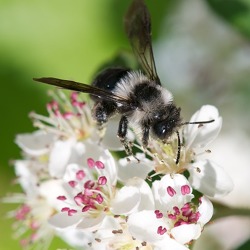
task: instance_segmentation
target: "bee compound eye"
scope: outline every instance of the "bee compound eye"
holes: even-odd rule
[[[162,120],[164,121],[157,122],[153,125],[152,130],[154,131],[152,131],[156,137],[162,140],[166,139],[170,136],[172,132],[174,127],[171,121],[167,120]]]

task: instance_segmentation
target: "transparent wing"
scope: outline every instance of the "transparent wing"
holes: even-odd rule
[[[41,78],[33,78],[33,80],[55,86],[62,88],[79,92],[88,93],[95,96],[105,100],[113,101],[117,103],[119,103],[123,105],[128,106],[130,105],[129,100],[123,97],[116,95],[111,92],[89,85],[69,80],[64,80],[56,78],[48,77],[45,77]]]
[[[149,78],[154,81],[161,86],[160,80],[157,74],[153,53],[151,41],[151,25],[150,14],[143,0],[134,0],[128,10],[125,16],[125,28],[127,35],[129,39],[134,52],[137,58],[143,69]]]

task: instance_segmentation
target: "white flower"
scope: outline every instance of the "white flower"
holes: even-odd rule
[[[186,126],[184,130],[185,143],[186,151],[190,148],[204,148],[215,139],[218,135],[221,129],[222,125],[222,119],[219,115],[217,108],[211,105],[204,105],[191,117],[190,121],[193,122],[207,121],[214,120],[213,122],[205,124],[204,122],[202,125],[195,125],[191,124]]]
[[[104,147],[115,150],[119,150],[123,149],[120,142],[117,137],[116,132],[118,128],[118,121],[114,119],[111,119],[107,126],[106,132],[103,138],[100,138],[100,134],[96,128],[95,123],[92,117],[91,112],[90,106],[83,100],[77,92],[72,92],[69,100],[62,91],[58,91],[57,94],[51,93],[55,99],[47,104],[47,110],[49,114],[49,117],[37,114],[33,112],[29,115],[34,121],[34,125],[40,129],[47,132],[50,135],[46,136],[54,135],[51,139],[55,136],[63,141],[74,138],[77,141],[85,141],[87,138],[99,144],[101,143]],[[129,129],[128,133],[130,140],[134,139],[133,135]]]
[[[196,162],[192,164],[191,164],[188,170],[190,174],[189,180],[191,185],[196,189],[210,197],[215,197],[213,198],[220,197],[226,195],[230,192],[232,191],[234,185],[233,184],[231,177],[227,174],[223,168],[214,162],[210,160],[200,160]]]
[[[29,115],[34,121],[34,125],[47,132],[59,136],[57,137],[68,138],[73,137],[80,140],[87,138],[91,135],[94,130],[94,125],[93,121],[91,117],[91,111],[88,105],[84,101],[80,99],[79,94],[73,91],[69,101],[62,91],[58,91],[57,94],[51,93],[55,99],[47,104],[47,110],[50,116],[48,117],[34,113],[34,112]]]
[[[32,133],[21,134],[17,135],[15,141],[18,146],[28,155],[36,157],[43,155],[49,152],[50,148],[50,145],[52,145],[56,138],[56,135],[52,133],[46,133],[45,131],[39,130]]]
[[[62,212],[54,216],[50,221],[51,223],[60,228],[64,228],[72,225],[77,224],[82,228],[89,227],[94,227],[101,223],[106,213],[110,213],[110,203],[114,196],[114,187],[116,184],[117,179],[116,168],[113,158],[107,150],[102,153],[102,159],[96,161],[92,158],[88,158],[85,166],[83,167],[77,164],[69,164],[63,178],[67,185],[65,187],[69,194],[69,196],[59,196],[58,199],[62,201]]]
[[[198,203],[193,202],[194,195],[192,193],[192,189],[186,178],[183,175],[178,174],[174,175],[166,175],[159,181],[153,182],[153,189],[155,200],[155,210],[146,210],[135,213],[129,216],[128,221],[129,231],[135,239],[148,242],[164,250],[164,246],[170,246],[174,249],[187,249],[187,244],[199,237],[204,226],[211,218],[213,213],[213,207],[211,202],[205,197],[201,197]]]
[[[77,93],[72,93],[70,101],[60,92],[54,96],[55,100],[48,104],[49,117],[33,114],[34,124],[39,127],[38,131],[28,134],[24,134],[16,136],[16,142],[22,150],[24,159],[15,161],[15,169],[18,180],[25,194],[18,194],[5,200],[11,202],[18,202],[23,204],[17,211],[9,214],[16,217],[21,232],[32,231],[32,235],[23,240],[23,245],[39,244],[43,238],[47,243],[43,249],[47,249],[52,236],[57,235],[74,247],[88,249],[141,249],[145,250],[152,249],[163,250],[167,247],[171,249],[182,250],[188,249],[188,244],[199,237],[205,225],[212,217],[213,207],[210,201],[204,196],[193,197],[192,187],[207,195],[214,197],[228,193],[232,187],[231,179],[226,175],[223,169],[211,161],[200,158],[207,151],[205,147],[217,136],[221,128],[222,120],[219,116],[217,109],[211,106],[204,106],[192,117],[191,122],[207,121],[214,119],[214,122],[200,125],[187,125],[180,137],[184,141],[181,148],[179,165],[175,163],[179,144],[175,133],[166,144],[151,139],[148,149],[131,157],[118,160],[118,169],[115,160],[107,148],[118,150],[122,148],[112,125],[106,129],[106,135],[101,142],[91,116],[90,108],[79,97]],[[188,180],[182,174],[186,172]],[[132,135],[128,140],[134,140]],[[140,150],[140,145],[134,145]],[[113,119],[111,123],[117,123]]]
[[[202,154],[203,153],[208,144],[212,142],[217,136],[221,128],[222,124],[222,119],[219,115],[218,110],[213,106],[205,105],[198,111],[192,116],[191,121],[204,121],[214,119],[214,122],[197,126],[188,125],[184,131],[186,142],[185,150],[190,154],[194,154],[193,160],[188,164],[187,162],[187,168],[190,174],[189,180],[191,184],[195,188],[201,192],[211,197],[215,197],[227,194],[232,191],[233,187],[233,181],[223,168],[217,164],[209,160],[197,159],[199,155],[200,150],[203,150]]]
[[[153,200],[153,196],[150,188],[146,182],[139,178],[135,178],[128,181],[126,185],[120,188],[120,189],[116,187],[117,181],[117,175],[115,163],[110,153],[106,150],[96,162],[93,158],[88,158],[86,166],[81,166],[77,164],[71,164],[67,166],[67,169],[63,179],[67,185],[65,187],[69,195],[65,196],[59,196],[58,199],[62,201],[61,212],[57,214],[50,219],[50,223],[57,228],[66,228],[71,226],[90,231],[98,230],[101,226],[105,218],[109,216],[114,217],[118,215],[127,215],[142,209],[152,209],[154,205]]]
[[[193,122],[201,122],[201,124],[190,124],[185,126],[183,133],[181,137],[183,144],[180,151],[180,159],[178,164],[176,164],[176,160],[178,149],[178,142],[175,134],[168,144],[163,144],[156,141],[152,141],[148,152],[156,159],[155,170],[156,174],[181,173],[187,170],[190,176],[189,181],[194,188],[207,195],[213,197],[224,195],[232,191],[233,185],[231,178],[221,167],[209,160],[204,160],[204,155],[210,153],[210,150],[206,147],[217,137],[222,125],[222,119],[219,115],[218,110],[213,106],[209,105],[205,105],[193,115],[190,121]],[[214,120],[213,122],[207,123],[202,123],[202,121],[209,121]]]
[[[15,233],[15,237],[20,238],[20,242],[23,247],[32,247],[36,246],[37,248],[46,250],[55,235],[55,230],[49,225],[48,220],[54,213],[58,209],[59,203],[55,198],[61,193],[63,192],[62,183],[60,180],[50,180],[44,182],[38,186],[30,186],[29,195],[21,194],[14,194],[4,198],[3,201],[10,203],[20,203],[21,205],[14,211],[9,212],[8,216],[15,219],[14,225],[13,225],[16,230]]]

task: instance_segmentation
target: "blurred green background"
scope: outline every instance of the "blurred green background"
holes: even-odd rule
[[[2,115],[0,126],[0,166],[1,170],[0,181],[0,195],[4,196],[8,192],[18,191],[18,187],[12,184],[15,177],[13,169],[9,163],[13,159],[21,158],[20,151],[14,143],[15,134],[29,132],[34,130],[28,116],[29,112],[34,111],[46,115],[45,105],[48,100],[47,93],[48,87],[31,81],[33,77],[52,76],[64,79],[70,79],[86,83],[90,82],[95,72],[102,64],[111,59],[119,50],[130,48],[124,32],[122,19],[130,1],[108,0],[82,0],[68,1],[64,0],[44,1],[33,0],[13,1],[0,0],[0,78],[1,86],[0,111]],[[250,49],[249,45],[250,29],[250,0],[201,0],[151,1],[147,1],[152,17],[153,43],[159,76],[169,89],[174,93],[177,105],[183,107],[183,115],[186,119],[203,104],[209,103],[217,106],[224,119],[224,129],[222,133],[226,136],[234,130],[243,131],[242,151],[247,152],[247,143],[250,131],[249,127],[250,83]],[[20,249],[18,241],[12,240],[11,221],[4,218],[6,211],[15,208],[15,205],[0,204],[0,249]],[[54,242],[50,249],[63,248],[64,244],[60,242]],[[249,245],[244,245],[248,235],[238,245],[244,244],[238,249],[250,249]],[[224,248],[219,242],[214,249],[236,249],[236,247]],[[246,173],[241,171],[242,181]],[[222,164],[225,155],[220,155]],[[249,207],[250,203],[248,198],[248,203],[244,205]],[[243,156],[239,159],[239,167]],[[248,157],[249,153],[244,156]]]

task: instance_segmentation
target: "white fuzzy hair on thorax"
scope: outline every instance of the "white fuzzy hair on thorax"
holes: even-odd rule
[[[119,96],[126,98],[128,98],[131,92],[132,92],[136,85],[140,84],[144,82],[148,82],[150,81],[147,76],[146,76],[140,71],[131,71],[133,72],[128,72],[128,74],[120,80],[114,90],[114,93]],[[161,101],[162,99],[164,103],[167,104],[171,103],[173,101],[173,97],[171,92],[159,85],[156,85],[156,88],[160,90],[161,94]]]
[[[131,71],[117,83],[117,85],[114,90],[114,93],[119,96],[126,97],[124,98],[128,97],[133,90],[135,86],[143,82],[148,81],[148,78],[140,71]]]

